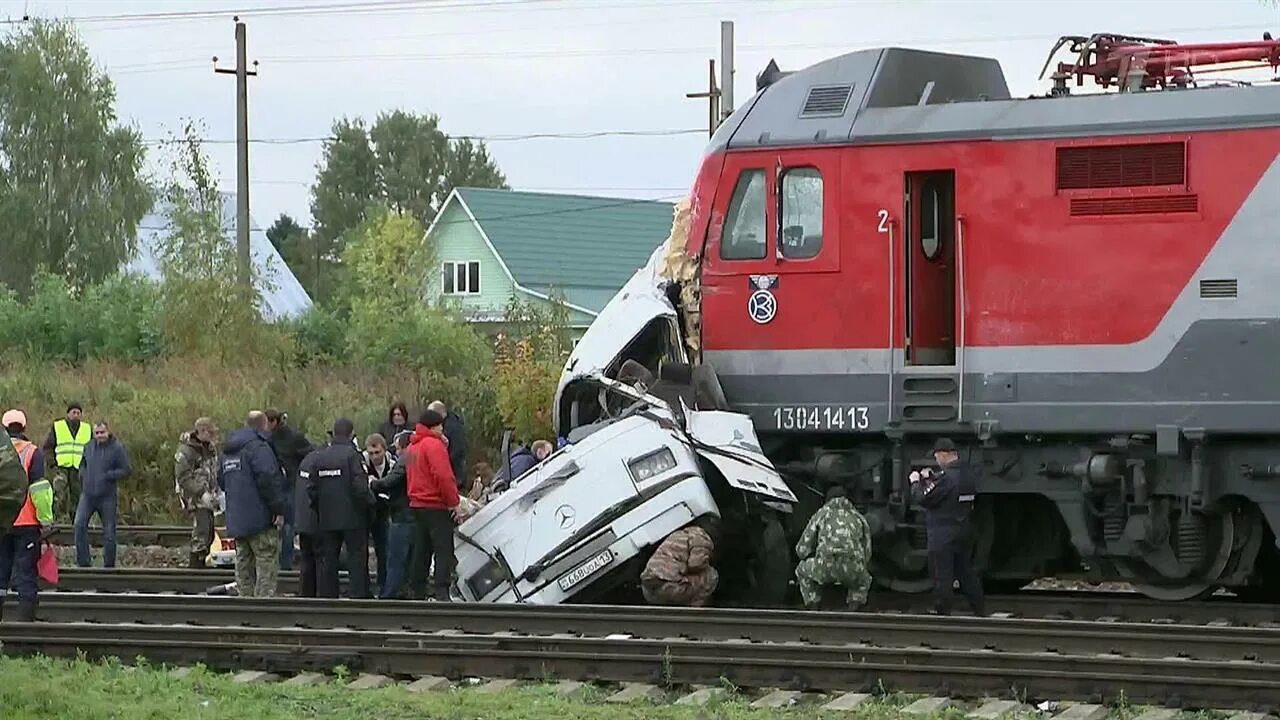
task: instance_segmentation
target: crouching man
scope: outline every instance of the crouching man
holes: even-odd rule
[[[641,589],[647,602],[660,605],[705,606],[718,586],[719,574],[712,564],[719,524],[716,518],[706,516],[668,535],[650,558],[641,574]]]
[[[836,486],[826,492],[827,501],[810,519],[796,547],[796,551],[800,561],[796,569],[796,575],[803,602],[808,609],[818,608],[822,586],[839,585],[845,590],[849,609],[855,610],[865,604],[872,580],[868,565],[871,557],[871,533],[868,523],[849,500],[844,487]]]

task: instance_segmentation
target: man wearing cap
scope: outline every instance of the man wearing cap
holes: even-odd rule
[[[65,417],[54,422],[43,446],[44,455],[56,472],[53,482],[55,493],[60,499],[57,503],[61,522],[70,522],[78,506],[81,489],[80,478],[80,469],[83,452],[90,442],[92,431],[91,423],[82,422],[82,406],[78,401],[68,403]]]
[[[349,419],[340,418],[333,424],[331,444],[308,455],[300,465],[295,501],[305,542],[300,554],[305,574],[314,571],[316,596],[332,598],[338,597],[339,577],[338,570],[339,556],[344,544],[347,552],[349,597],[369,598],[368,555],[369,516],[373,500],[361,453],[353,443],[354,425]]]
[[[287,413],[271,408],[264,411],[267,421],[270,445],[282,469],[286,507],[281,535],[279,562],[281,571],[291,570],[293,566],[295,524],[293,503],[299,468],[302,461],[307,455],[317,449],[303,433],[293,428],[288,422]]]
[[[218,507],[216,478],[217,474],[217,453],[215,443],[217,431],[214,421],[209,416],[196,419],[193,428],[180,436],[175,457],[175,490],[179,497],[183,510],[191,515],[193,525],[189,561],[189,568],[204,568],[214,533],[214,514]]]
[[[449,588],[455,561],[453,533],[454,521],[459,514],[460,498],[444,432],[445,416],[429,408],[420,416],[405,456],[409,508],[414,518],[415,528],[410,565],[410,585],[413,598],[447,602],[451,600]],[[427,588],[427,568],[434,562],[434,573],[430,592]]]
[[[225,494],[226,535],[236,541],[235,573],[238,594],[243,597],[267,597],[276,595],[279,567],[280,529],[283,525],[285,506],[282,473],[277,460],[268,443],[267,420],[263,412],[254,410],[249,413],[245,427],[231,433],[223,445],[218,467],[218,485]]]
[[[0,614],[12,579],[18,595],[18,620],[28,622],[35,620],[38,597],[38,563],[41,552],[42,536],[53,530],[53,491],[49,482],[44,479],[44,467],[40,449],[27,440],[25,433],[27,420],[23,411],[14,409],[5,412],[0,420],[7,434],[7,441],[11,443],[27,475],[28,485],[26,497],[18,515],[9,531],[0,535]]]
[[[949,438],[939,438],[931,450],[941,471],[912,471],[910,478],[915,500],[926,511],[927,547],[935,590],[935,610],[942,615],[950,615],[954,580],[959,580],[961,590],[975,615],[985,615],[981,582],[972,565],[972,533],[970,518],[976,495],[976,472],[969,463],[961,462],[955,444]]]

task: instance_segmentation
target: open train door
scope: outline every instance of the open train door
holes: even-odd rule
[[[895,383],[901,403],[896,409],[899,421],[906,426],[926,424],[937,430],[961,421],[962,369],[956,364],[962,350],[956,321],[964,306],[959,300],[961,250],[957,241],[955,171],[947,169],[905,173],[905,228],[902,243],[904,261],[899,276],[904,285],[905,353]]]
[[[906,174],[907,219],[906,248],[906,344],[908,365],[952,366],[956,363],[955,298],[956,281],[955,226],[955,187],[953,171],[932,171]]]

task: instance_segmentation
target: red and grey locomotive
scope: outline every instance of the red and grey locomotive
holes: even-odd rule
[[[770,67],[757,79],[758,92],[715,131],[692,192],[685,252],[695,270],[680,282],[681,309],[693,362],[713,371],[729,407],[752,415],[771,460],[810,487],[848,483],[876,529],[876,579],[898,590],[928,588],[921,514],[910,502],[907,480],[937,436],[951,436],[982,471],[977,516],[979,564],[989,586],[1014,587],[1047,575],[1084,573],[1093,579],[1124,579],[1155,598],[1186,599],[1226,586],[1244,594],[1276,596],[1280,589],[1280,299],[1280,90],[1280,86],[1204,82],[1198,69],[1248,61],[1274,70],[1280,62],[1280,42],[1193,45],[1110,35],[1064,38],[1075,57],[1058,65],[1047,96],[1014,99],[995,59],[894,48],[855,51],[789,74]],[[812,492],[813,505],[777,519],[796,534],[822,497]],[[1105,92],[1072,95],[1071,79],[1093,78]]]

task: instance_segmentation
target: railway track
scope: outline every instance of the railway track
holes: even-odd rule
[[[1138,702],[1187,707],[1274,710],[1280,702],[1280,665],[1276,661],[1280,630],[1178,628],[1090,623],[1066,628],[1059,622],[995,619],[853,616],[830,613],[702,611],[587,607],[538,609],[442,605],[403,609],[407,618],[424,625],[414,631],[61,622],[5,625],[5,653],[132,658],[175,664],[201,663],[216,669],[257,669],[276,673],[325,672],[340,664],[354,671],[399,677],[468,676],[654,683],[666,686],[719,685],[727,681],[744,688],[781,688],[827,692],[884,688],[907,692],[944,692],[954,697],[998,696]],[[216,603],[192,605],[194,599],[137,597],[132,605],[134,618],[158,619],[158,603],[188,603],[188,610],[233,614],[244,622],[286,617],[271,608],[292,605],[293,620],[306,616],[332,620],[338,602],[289,600],[216,599]],[[518,623],[521,632],[459,632],[453,628],[485,618],[493,626]],[[771,626],[789,627],[813,641],[768,642],[758,639]],[[361,618],[375,606],[346,602],[348,623],[359,625],[380,622]],[[751,641],[740,639],[742,622],[754,616]],[[631,636],[617,634],[619,622],[648,632]],[[1252,648],[1264,658],[1236,659]],[[1098,651],[1123,646],[1125,654]],[[677,630],[692,637],[670,637]]]
[[[192,530],[191,526],[177,526],[117,525],[116,539],[118,546],[131,545],[147,546],[154,545],[166,547],[182,547],[190,542]],[[56,525],[50,540],[54,545],[74,546],[74,533],[72,525]],[[90,544],[94,546],[102,546],[102,528],[97,526],[90,526],[89,531]]]
[[[988,611],[1020,617],[1056,618],[1078,620],[1153,621],[1162,623],[1266,626],[1280,621],[1280,606],[1266,603],[1248,603],[1225,597],[1193,602],[1167,603],[1150,599],[1136,593],[1035,590],[987,597]],[[100,569],[63,568],[60,572],[59,591],[119,593],[126,592],[203,594],[209,587],[234,582],[234,573],[224,570],[152,569],[132,568]],[[867,610],[887,612],[923,612],[931,606],[931,598],[926,595],[873,592]],[[297,594],[298,572],[285,572],[280,575],[279,591],[283,594]],[[345,585],[345,572],[340,581]]]
[[[1018,652],[1111,653],[1125,656],[1190,657],[1201,660],[1252,661],[1280,664],[1280,628],[1175,626],[1176,632],[1163,625],[1012,618],[948,617],[839,612],[611,606],[534,606],[511,604],[449,604],[400,601],[212,597],[134,596],[58,593],[45,596],[41,604],[42,617],[60,622],[133,623],[228,627],[232,626],[328,628],[337,627],[376,631],[451,632],[537,635],[618,636],[785,643],[815,643],[966,650],[976,648]]]

